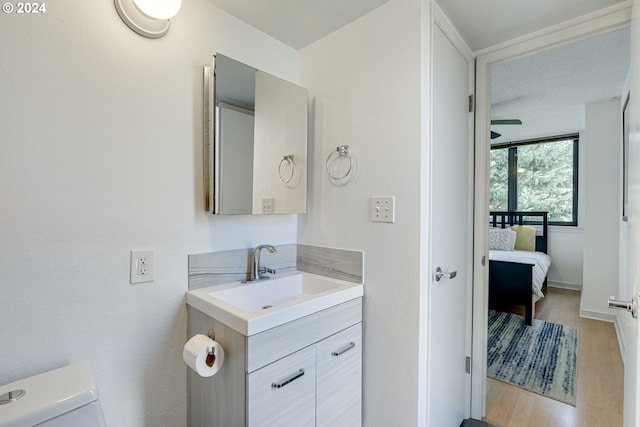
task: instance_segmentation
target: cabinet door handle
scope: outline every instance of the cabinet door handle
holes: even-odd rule
[[[303,376],[305,372],[304,369],[300,369],[298,372],[287,378],[279,382],[273,382],[271,385],[272,388],[274,388],[278,389],[283,387],[297,379]]]
[[[332,352],[331,355],[335,357],[338,357],[350,350],[354,348],[355,348],[356,344],[354,342],[350,342],[347,346],[340,350]]]

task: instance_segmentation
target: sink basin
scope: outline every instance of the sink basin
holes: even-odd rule
[[[187,304],[197,309],[246,336],[252,335],[359,297],[363,296],[363,285],[304,272],[297,272],[272,277],[271,279],[247,283],[237,282],[198,289],[187,293]]]
[[[271,279],[217,291],[210,292],[209,295],[247,312],[254,312],[280,305],[340,288],[342,284],[337,282],[324,280],[315,276],[297,274],[276,279]]]

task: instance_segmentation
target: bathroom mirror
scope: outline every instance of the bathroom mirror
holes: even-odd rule
[[[215,214],[289,214],[306,212],[306,199],[308,102],[306,89],[217,53],[211,66],[205,66],[204,79],[204,105],[205,111],[204,154],[205,186],[207,210]]]

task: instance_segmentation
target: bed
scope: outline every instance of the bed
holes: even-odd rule
[[[548,212],[500,211],[491,211],[490,216],[489,285],[489,306],[494,307],[508,305],[522,305],[525,309],[525,323],[531,326],[534,315],[535,303],[544,296],[541,288],[546,285],[546,275],[552,259],[547,255],[548,243]]]

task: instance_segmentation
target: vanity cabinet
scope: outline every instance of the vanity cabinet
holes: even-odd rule
[[[188,369],[189,408],[188,413],[190,427],[312,427],[316,426],[361,427],[362,347],[362,299],[358,298],[254,335],[245,336],[192,307],[188,307],[189,319],[188,336],[213,330],[216,340],[225,348],[225,360],[222,368],[214,377],[204,378]]]

